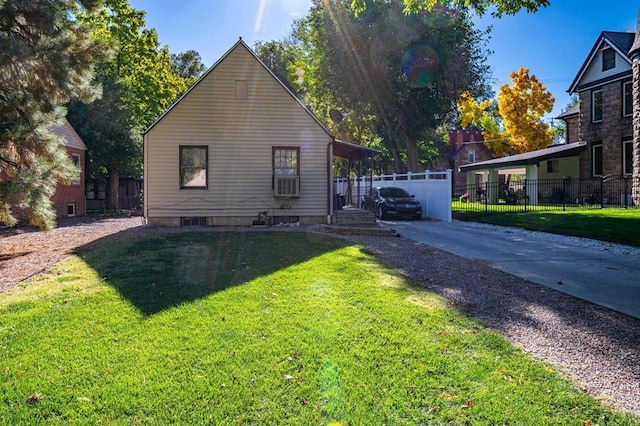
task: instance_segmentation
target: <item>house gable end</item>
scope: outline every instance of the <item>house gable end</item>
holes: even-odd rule
[[[148,133],[173,110],[179,105],[206,80],[214,77],[215,72],[224,62],[231,55],[238,52],[241,49],[250,55],[253,61],[272,78],[279,88],[297,104],[300,109],[306,114],[333,140],[333,136],[329,131],[318,119],[277,77],[257,56],[246,44],[241,38],[212,66],[176,101],[153,123],[149,127],[143,134]],[[244,88],[249,91],[252,89]]]
[[[633,33],[620,33],[603,31],[600,35],[580,69],[569,88],[567,93],[572,94],[580,90],[586,86],[590,86],[597,81],[606,81],[610,78],[615,78],[621,74],[631,74],[631,61],[627,53],[629,48],[633,42],[634,37]],[[612,68],[604,70],[602,66],[603,60],[603,53],[606,49],[610,49],[614,54],[615,64]]]

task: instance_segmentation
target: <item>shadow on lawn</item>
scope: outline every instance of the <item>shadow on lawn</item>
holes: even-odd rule
[[[106,282],[114,287],[145,315],[152,315],[171,307],[203,298],[215,293],[308,260],[323,253],[347,246],[347,242],[320,235],[298,232],[251,232],[208,231],[179,233],[147,227],[139,238],[133,238],[128,230],[106,239],[99,244],[92,244],[79,250],[79,254]]]

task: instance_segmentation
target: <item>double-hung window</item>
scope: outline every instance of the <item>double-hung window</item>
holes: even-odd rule
[[[297,198],[299,195],[300,181],[300,149],[297,147],[273,147],[272,152],[273,176],[274,195],[278,198]]]
[[[179,146],[180,170],[180,189],[208,189],[208,146]]]
[[[597,122],[601,122],[603,118],[603,93],[602,89],[592,91],[592,122],[596,123]]]
[[[467,154],[468,156],[467,161],[468,159],[468,164],[472,164],[476,162],[476,153],[475,149],[470,149]]]
[[[295,147],[273,147],[273,166],[274,176],[299,176],[299,148]]]
[[[592,144],[592,174],[594,177],[598,177],[602,176],[603,172],[603,146],[601,142]]]

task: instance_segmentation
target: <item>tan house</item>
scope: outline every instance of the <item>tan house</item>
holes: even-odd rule
[[[367,154],[366,148],[337,141],[309,110],[285,87],[241,39],[144,133],[144,215],[148,224],[178,226],[195,224],[208,225],[250,225],[257,220],[264,220],[273,224],[284,223],[330,223],[335,210],[331,166],[333,154],[356,158]]]

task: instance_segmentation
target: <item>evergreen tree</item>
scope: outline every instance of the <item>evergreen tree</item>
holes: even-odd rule
[[[11,208],[25,208],[30,223],[46,230],[55,225],[55,215],[50,200],[58,182],[68,182],[78,177],[78,171],[68,157],[60,139],[51,133],[51,128],[65,118],[65,110],[62,106],[73,97],[89,100],[96,95],[91,84],[91,67],[99,54],[99,50],[86,29],[73,18],[78,12],[90,13],[96,2],[85,0],[0,0],[0,223],[12,226],[17,223]]]

